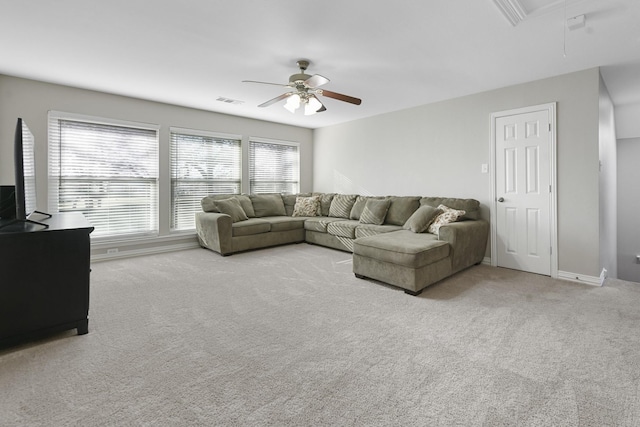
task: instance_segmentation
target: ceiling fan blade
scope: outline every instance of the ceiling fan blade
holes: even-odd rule
[[[257,106],[260,107],[267,107],[280,101],[285,99],[294,94],[293,92],[289,92],[281,95],[263,103]]]
[[[243,80],[242,82],[251,83],[263,84],[280,86],[283,87],[290,87],[290,85],[288,84],[274,83],[258,81],[247,80]]]
[[[310,87],[315,88],[325,84],[329,82],[330,80],[325,77],[318,74],[315,74],[304,81],[305,84]]]
[[[320,107],[316,110],[314,111],[317,113],[322,112],[327,110],[323,103],[318,99],[319,98],[312,94],[308,97],[311,99],[312,98],[316,100],[320,105]]]
[[[325,90],[322,90],[318,92],[320,93],[320,94],[328,97],[357,105],[361,105],[361,99],[334,92]]]

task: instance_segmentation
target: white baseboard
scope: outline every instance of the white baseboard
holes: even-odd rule
[[[582,283],[594,286],[602,286],[601,279],[598,277],[585,275],[563,271],[558,271],[558,279],[567,280],[575,282]]]
[[[185,243],[170,245],[165,245],[140,249],[124,250],[112,253],[95,254],[91,256],[91,262],[97,262],[116,259],[155,254],[190,249],[198,248],[201,246],[196,242],[188,242],[190,243]]]
[[[595,286],[603,286],[603,281],[600,277],[590,276],[569,272],[563,271],[558,271],[558,279],[566,280],[590,285]],[[491,257],[485,257],[482,262],[483,265],[487,265],[491,266]]]

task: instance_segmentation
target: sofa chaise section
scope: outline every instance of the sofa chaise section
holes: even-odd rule
[[[407,294],[418,295],[424,288],[468,267],[482,262],[486,247],[489,225],[485,219],[452,223],[440,228],[438,236],[427,233],[416,233],[406,230],[360,238],[354,242],[353,261],[353,271],[356,277],[373,279],[403,288]]]

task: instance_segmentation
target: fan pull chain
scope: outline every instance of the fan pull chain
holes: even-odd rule
[[[564,3],[564,10],[563,31],[563,58],[567,58],[566,44],[567,32],[567,0],[565,0]]]

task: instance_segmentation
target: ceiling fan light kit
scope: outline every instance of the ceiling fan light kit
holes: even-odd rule
[[[267,107],[282,100],[286,100],[284,108],[294,114],[302,105],[304,106],[304,115],[312,115],[318,112],[326,111],[326,107],[321,102],[316,95],[320,95],[357,105],[361,105],[361,99],[317,88],[331,81],[323,76],[317,74],[309,76],[305,71],[309,65],[310,61],[301,59],[296,62],[301,72],[290,76],[288,84],[283,84],[246,80],[242,82],[273,85],[287,87],[292,90],[257,106],[260,107]]]

